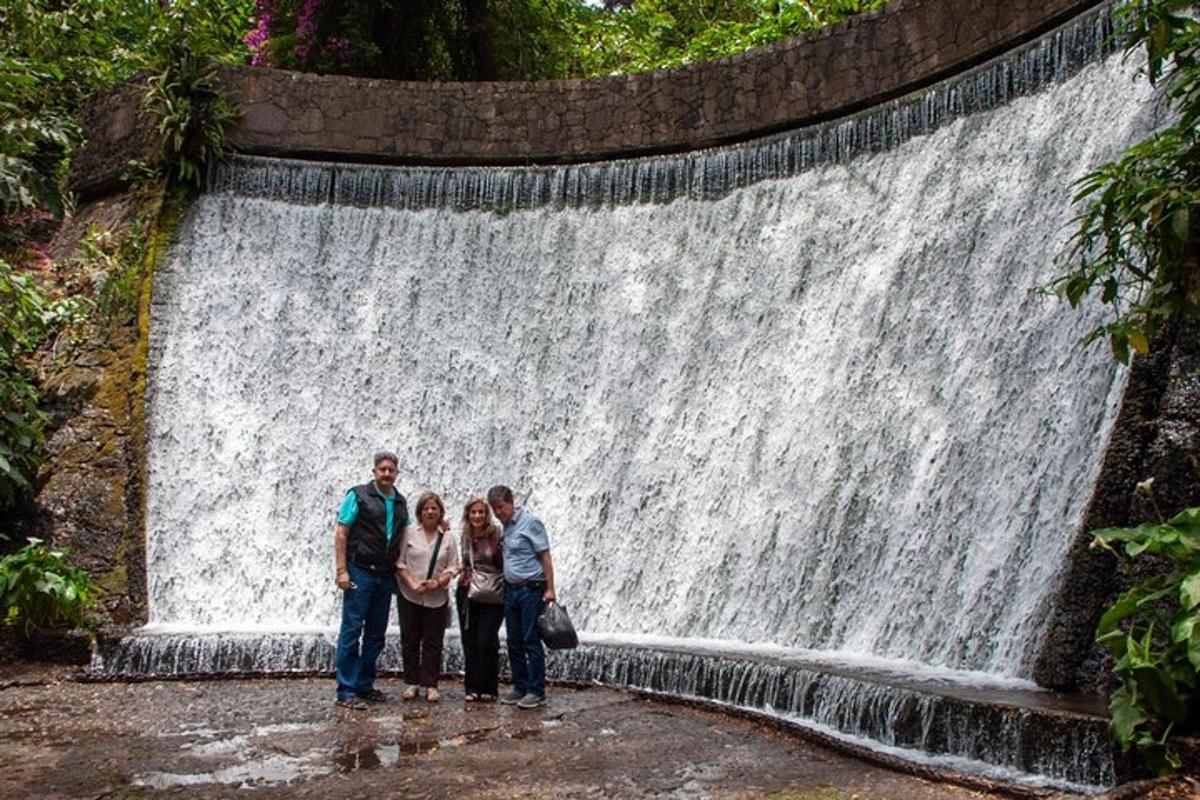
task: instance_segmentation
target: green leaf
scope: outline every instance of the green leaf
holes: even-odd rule
[[[1145,523],[1131,528],[1113,527],[1093,530],[1093,535],[1107,542],[1123,542],[1138,541],[1154,537],[1158,534],[1160,526],[1156,523]]]
[[[1132,740],[1137,727],[1146,722],[1148,718],[1139,705],[1136,693],[1129,685],[1125,684],[1112,694],[1109,704],[1112,728],[1116,737],[1121,744],[1123,751],[1127,751]]]
[[[1200,605],[1200,571],[1197,571],[1183,579],[1180,585],[1180,603],[1185,611],[1189,611]]]
[[[1183,510],[1168,520],[1168,524],[1178,528],[1200,527],[1200,507],[1192,507]]]
[[[1200,624],[1200,616],[1194,615],[1190,615],[1179,618],[1172,627],[1172,641],[1178,643],[1188,640],[1196,629],[1197,624]]]
[[[1110,345],[1114,358],[1120,363],[1126,365],[1129,363],[1129,349],[1127,335],[1114,331],[1110,337]],[[1077,304],[1072,303],[1073,306]]]
[[[1136,587],[1124,593],[1104,612],[1097,626],[1097,641],[1112,633],[1121,633],[1118,628],[1118,623],[1137,612],[1138,608],[1138,601],[1142,595],[1141,591]]]
[[[1149,343],[1144,331],[1135,329],[1128,332],[1128,340],[1129,344],[1138,354],[1145,355],[1149,350]]]
[[[1187,704],[1179,694],[1176,682],[1167,671],[1156,665],[1146,664],[1135,667],[1132,672],[1140,694],[1154,711],[1173,722],[1182,723],[1187,719]]]
[[[1097,635],[1095,641],[1105,648],[1116,658],[1121,659],[1127,657],[1127,644],[1128,638],[1124,631],[1117,629],[1106,633]]]

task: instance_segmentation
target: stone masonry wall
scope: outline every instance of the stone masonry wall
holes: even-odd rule
[[[247,67],[226,69],[225,80],[245,112],[230,134],[233,144],[248,153],[351,161],[459,165],[580,162],[697,149],[824,121],[912,92],[1020,44],[1093,5],[1098,0],[894,0],[885,8],[807,36],[684,69],[601,79],[497,83],[421,83],[372,80]],[[87,125],[90,144],[75,156],[72,177],[75,189],[85,195],[109,190],[131,156],[147,160],[154,156],[151,121],[137,112],[137,95],[124,87],[99,98]]]

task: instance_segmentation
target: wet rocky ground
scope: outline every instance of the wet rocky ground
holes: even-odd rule
[[[541,797],[786,798],[790,800],[840,800],[878,798],[969,798],[986,794],[875,767],[760,724],[712,711],[646,700],[631,693],[606,689],[553,689],[548,707],[533,712],[491,704],[464,704],[461,683],[446,682],[441,703],[401,702],[397,680],[379,681],[392,700],[361,712],[334,708],[329,679],[80,683],[65,669],[27,666],[0,676],[0,797],[124,798],[129,797],[323,797],[388,796],[427,798],[455,795],[482,798]]]
[[[381,796],[431,798],[455,795],[476,798],[775,798],[779,800],[934,800],[993,796],[986,793],[875,766],[759,723],[708,710],[650,700],[629,692],[599,688],[579,689],[553,688],[548,707],[532,712],[491,704],[464,704],[461,683],[446,681],[441,703],[402,702],[394,678],[378,682],[392,699],[359,712],[334,707],[330,679],[185,681],[130,683],[83,683],[71,669],[26,664],[0,668],[0,797],[81,798],[193,797],[214,798],[309,798]]]

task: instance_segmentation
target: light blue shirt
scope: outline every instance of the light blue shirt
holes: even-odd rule
[[[337,522],[348,527],[352,526],[356,520],[358,512],[357,494],[351,489],[345,496],[339,511]],[[393,489],[391,496],[384,496],[380,493],[385,502],[386,510],[386,526],[388,543],[390,544],[394,535],[394,507],[397,494]],[[406,524],[412,524],[412,519],[408,518]]]
[[[502,535],[504,574],[505,580],[509,582],[528,581],[545,581],[545,572],[537,555],[549,551],[550,545],[546,530],[542,522],[521,507],[504,527]]]

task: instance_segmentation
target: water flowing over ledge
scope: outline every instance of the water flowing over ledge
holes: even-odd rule
[[[106,646],[96,668],[109,676],[328,673],[342,594],[329,581],[330,522],[345,487],[365,478],[362,460],[382,443],[404,454],[404,492],[436,487],[452,504],[499,480],[514,485],[552,532],[559,589],[580,629],[613,632],[550,660],[553,675],[751,709],[845,742],[1012,780],[1089,788],[1113,781],[1104,715],[1055,705],[1026,681],[1051,618],[1047,610],[1099,465],[1124,382],[1105,353],[1070,350],[1092,321],[1027,291],[1046,282],[1071,208],[1071,182],[1157,126],[1154,93],[1110,53],[1108,8],[1078,19],[1027,48],[904,101],[806,131],[686,156],[542,169],[412,169],[237,158],[217,170],[182,222],[170,259],[155,275],[149,351],[147,521],[148,631]],[[874,665],[818,655],[869,653]],[[383,666],[399,665],[394,636]]]
[[[769,717],[832,744],[899,757],[912,762],[1026,786],[1092,792],[1114,783],[1114,772],[1109,725],[1097,708],[1077,708],[1048,692],[1004,690],[988,686],[987,676],[946,671],[940,677],[848,664],[831,668],[817,654],[764,657],[737,655],[746,647],[696,648],[685,642],[648,644],[640,637],[586,636],[579,650],[550,652],[547,671],[553,680],[633,689],[672,698],[708,702]],[[105,678],[186,677],[245,675],[333,674],[335,631],[321,633],[144,633],[105,643],[91,669]],[[380,659],[380,672],[394,674],[400,671],[399,639],[394,630]],[[447,637],[446,673],[460,674],[463,660],[456,636]]]
[[[210,171],[208,190],[307,204],[326,203],[404,209],[445,208],[504,212],[542,207],[598,207],[668,202],[677,198],[714,199],[760,181],[791,176],[823,164],[842,163],[863,154],[888,150],[968,115],[997,108],[1018,97],[1036,93],[1113,52],[1113,4],[1105,4],[1074,19],[1028,45],[922,91],[843,119],[737,145],[670,157],[642,158],[565,167],[523,168],[403,168],[236,157]]]

